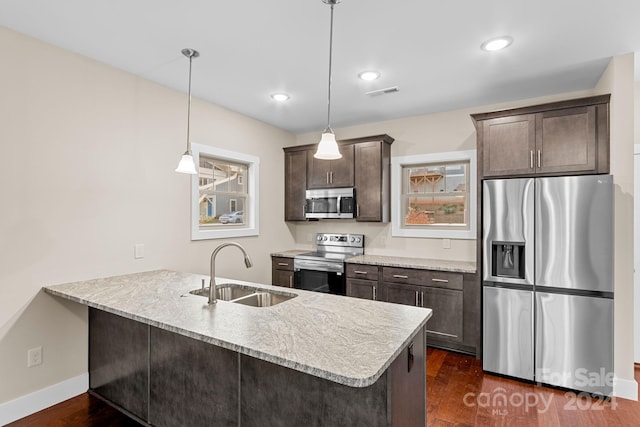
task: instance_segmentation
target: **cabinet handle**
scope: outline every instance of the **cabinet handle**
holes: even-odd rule
[[[377,300],[377,295],[376,288],[374,285],[372,288],[372,294],[373,300]]]
[[[405,275],[395,275],[394,273],[393,277],[395,278],[404,279],[408,279],[409,277]]]
[[[421,291],[421,305],[419,306],[424,307],[424,293],[425,292]]]
[[[359,204],[357,204],[356,209],[356,217],[359,217],[360,215],[360,209]]]
[[[534,167],[534,154],[533,150],[530,150],[530,168],[533,169]]]
[[[329,184],[329,173],[327,170],[326,175],[326,183]]]
[[[419,292],[417,291],[415,291],[415,306],[419,306]]]
[[[289,287],[292,288],[293,288],[293,276],[290,275],[289,278]]]
[[[332,185],[333,181],[333,173],[334,172],[330,171],[330,176],[329,174],[330,178],[330,182]]]
[[[541,150],[537,150],[537,167],[540,168],[541,166]]]
[[[451,334],[447,333],[439,332],[427,329],[427,333],[429,333],[443,336],[453,338],[458,338],[458,335]]]
[[[367,275],[368,273],[366,271],[354,270],[354,273],[357,274]]]
[[[281,266],[286,266],[290,265],[288,263],[278,262],[278,265]]]
[[[446,279],[442,279],[432,278],[432,282],[436,282],[447,283],[450,281]]]

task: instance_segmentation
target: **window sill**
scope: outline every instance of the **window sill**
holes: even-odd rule
[[[246,227],[244,228],[216,229],[217,230],[192,230],[191,240],[194,241],[198,240],[231,238],[240,237],[255,236],[259,235],[259,227]]]

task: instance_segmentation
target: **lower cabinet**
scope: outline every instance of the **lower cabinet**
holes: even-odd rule
[[[294,284],[293,258],[281,257],[272,257],[272,285],[292,288]]]
[[[347,263],[346,270],[346,280],[347,296],[407,305],[429,308],[433,310],[432,317],[427,323],[428,344],[432,346],[474,354],[478,352],[478,336],[476,332],[480,319],[477,310],[478,300],[474,296],[475,274],[468,274],[418,269]]]
[[[379,294],[379,285],[378,281],[379,277],[378,270],[378,266],[354,264],[347,264],[346,269],[346,292],[347,296],[372,300],[384,300]]]
[[[363,299],[376,300],[378,299],[377,291],[378,285],[378,281],[365,280],[359,279],[347,278],[346,287],[347,296],[349,296]]]

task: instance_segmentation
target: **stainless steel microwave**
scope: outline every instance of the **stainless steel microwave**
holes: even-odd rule
[[[356,208],[355,197],[355,188],[331,188],[333,189],[310,190],[306,190],[305,219],[345,219],[354,218]]]

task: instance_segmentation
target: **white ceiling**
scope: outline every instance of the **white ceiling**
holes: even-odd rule
[[[501,0],[468,1],[455,0],[345,0],[335,7],[332,112],[331,127],[343,126],[590,88],[596,83],[611,56],[640,50],[640,0],[539,0],[533,1]],[[321,130],[325,127],[328,66],[329,7],[320,0],[239,0],[233,1],[187,0],[0,0],[0,24],[15,30],[187,93],[188,60],[179,52],[184,47],[199,49],[201,56],[193,61],[193,95],[295,133]],[[488,38],[508,34],[516,40],[508,50],[490,53],[480,50],[479,45]],[[357,73],[369,69],[379,70],[383,77],[371,83],[358,80]],[[398,85],[400,92],[373,98],[364,92]],[[275,91],[289,92],[291,99],[281,105],[268,96]]]

